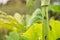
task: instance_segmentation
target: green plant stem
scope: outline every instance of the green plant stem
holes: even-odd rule
[[[48,7],[42,7],[42,16],[43,22],[42,21],[43,25],[42,29],[43,27],[42,32],[42,40],[49,40],[47,39],[48,35],[48,29],[49,25],[48,16]]]
[[[34,0],[26,0],[26,1],[27,13],[31,14],[33,12],[34,6],[33,7]]]
[[[41,4],[42,8],[41,6],[42,10],[42,25],[43,23],[42,32],[42,40],[49,40],[48,31],[49,33],[48,27],[49,29],[49,23],[48,14],[48,10],[49,0],[41,0]]]

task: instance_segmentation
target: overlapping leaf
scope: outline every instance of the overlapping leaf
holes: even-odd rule
[[[38,40],[40,36],[40,40],[42,37],[42,24],[37,24],[37,23],[33,25],[24,33],[23,32],[23,36],[29,38],[29,40]],[[60,29],[60,24],[59,26],[60,22],[60,21],[52,20],[50,20],[50,25],[49,29],[50,29],[48,35],[49,33],[49,40],[57,40],[55,39],[60,38],[60,31],[59,33]],[[51,27],[52,28],[50,28],[50,27]]]

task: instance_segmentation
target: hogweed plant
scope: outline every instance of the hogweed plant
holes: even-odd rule
[[[0,11],[0,30],[1,32],[0,32],[0,40],[59,40],[60,39],[60,32],[59,31],[60,31],[60,21],[57,20],[54,20],[54,19],[49,19],[49,16],[48,16],[48,10],[49,10],[49,0],[41,0],[41,8],[38,8],[36,10],[34,10],[34,12],[32,13],[32,15],[25,15],[23,16],[17,13],[14,15],[14,17],[10,15],[8,15],[7,13]],[[32,4],[33,4],[34,0],[27,0],[27,4],[26,4],[28,6],[28,8],[30,10],[29,12],[32,12],[31,10],[33,10],[33,5]],[[24,19],[24,17],[26,20],[27,23],[22,23]],[[30,16],[28,17],[28,16]],[[21,17],[19,18],[19,17]],[[31,3],[32,2],[32,3]],[[26,17],[26,18],[25,17]],[[26,25],[25,25],[26,24]]]

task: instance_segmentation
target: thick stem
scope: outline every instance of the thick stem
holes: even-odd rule
[[[42,31],[42,40],[49,40],[48,31],[49,33],[48,27],[49,29],[49,23],[48,14],[48,10],[49,0],[41,0],[42,12],[42,21],[43,19],[42,24],[43,24]]]
[[[43,27],[42,32],[42,40],[48,40],[48,29],[49,25],[48,16],[48,7],[42,7],[42,18],[43,20],[42,24],[43,22],[43,26],[42,29]]]

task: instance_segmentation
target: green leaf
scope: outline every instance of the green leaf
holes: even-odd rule
[[[19,40],[30,40],[26,37],[22,36],[21,35]]]
[[[19,36],[18,33],[14,32],[10,32],[9,35],[9,37],[8,35],[6,40],[19,40]]]
[[[54,12],[58,12],[59,14],[60,10],[60,5],[50,5],[49,9],[53,10]]]
[[[41,24],[35,23],[37,24],[33,24],[25,33],[24,32],[22,36],[28,38],[30,40],[39,40],[39,38],[42,38],[42,24]]]
[[[28,27],[37,22],[41,22],[42,20],[42,16],[41,11],[38,7],[33,13],[31,17],[27,22],[29,23],[27,23],[27,27]]]
[[[56,20],[51,20],[50,26],[51,24],[53,31],[54,33],[55,31],[54,35],[55,33],[56,39],[59,38],[60,38],[60,31],[59,33],[60,29],[60,21]]]
[[[1,22],[0,20],[0,26],[5,28],[6,26],[7,28],[7,29],[11,30],[11,29],[15,30],[13,29],[16,28],[18,29],[18,32],[25,31],[26,29],[24,25],[19,23],[13,16],[9,15],[6,15],[8,14],[2,11],[1,12],[0,18]]]

